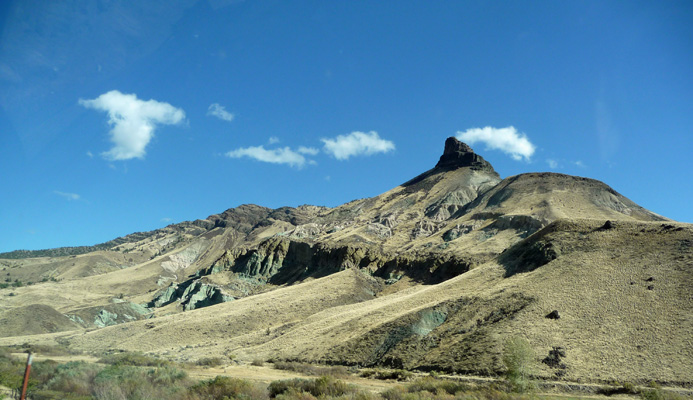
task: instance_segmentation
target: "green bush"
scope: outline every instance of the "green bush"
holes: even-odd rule
[[[430,393],[445,392],[453,395],[459,392],[469,391],[471,389],[465,384],[450,380],[431,378],[433,377],[423,377],[407,385],[408,392],[412,393],[425,391]]]
[[[46,382],[46,389],[87,396],[91,394],[91,388],[95,377],[99,373],[100,367],[96,365],[80,361],[78,362],[70,362],[58,365],[55,368],[53,377]]]
[[[535,355],[529,343],[525,338],[519,337],[510,337],[505,343],[503,354],[503,361],[506,367],[506,379],[511,386],[513,391],[520,392],[524,392],[533,389],[534,385],[530,378],[533,371],[533,365],[535,361]]]
[[[294,393],[306,392],[316,397],[339,396],[356,393],[357,391],[354,386],[348,384],[329,376],[322,376],[315,379],[298,379],[275,381],[270,384],[268,389],[270,397],[274,398],[285,393]]]
[[[383,380],[392,380],[405,381],[410,379],[414,375],[410,372],[405,370],[399,369],[368,369],[361,371],[360,375],[367,378]]]
[[[224,362],[222,358],[218,357],[205,357],[196,361],[196,365],[208,367],[216,367],[224,364]]]
[[[22,384],[24,369],[24,367],[22,363],[12,359],[8,357],[0,357],[0,384],[10,388],[18,388]]]
[[[94,398],[90,395],[86,396],[84,395],[74,394],[51,390],[36,390],[34,391],[30,391],[28,394],[31,400],[91,400]]]
[[[45,386],[56,374],[58,369],[59,363],[53,360],[47,360],[45,361],[33,362],[30,378],[30,382],[34,382],[36,386],[41,387]]]
[[[83,362],[70,362],[62,364],[50,360],[34,362],[28,388],[29,398],[36,400],[60,399],[69,400],[77,400],[94,399],[98,400],[155,399],[182,400],[186,398],[188,385],[185,372],[171,365],[166,365],[155,368],[140,367],[128,365],[111,365],[105,368],[100,365]],[[0,348],[0,384],[13,388],[19,388],[22,382],[24,371],[24,361],[10,358],[8,350]],[[132,362],[132,358],[127,358],[128,362]]]
[[[656,388],[654,389],[645,389],[640,392],[640,397],[644,400],[684,400],[685,397],[676,393],[672,392],[665,391],[660,388]]]
[[[183,382],[178,382],[184,378],[185,374],[169,367],[150,369],[124,365],[112,365],[105,368],[96,375],[93,381],[92,394],[96,400],[155,399],[179,399],[187,393]]]
[[[180,369],[173,366],[166,365],[166,366],[150,369],[147,374],[148,379],[155,384],[164,385],[174,384],[187,378],[187,373]]]
[[[473,388],[469,388],[462,384],[449,381],[443,381],[436,383],[431,381],[425,382],[417,382],[413,384],[391,388],[381,394],[382,398],[386,400],[493,400],[535,400],[537,396],[509,393],[492,388],[494,387]]]
[[[102,357],[99,361],[101,363],[119,366],[145,366],[160,367],[171,364],[169,361],[155,358],[138,352],[126,352],[122,353],[113,354]]]
[[[245,399],[249,400],[253,399],[266,399],[267,395],[266,390],[258,385],[246,380],[222,376],[218,376],[213,379],[200,382],[190,387],[188,391],[186,399],[191,400],[219,400]]]

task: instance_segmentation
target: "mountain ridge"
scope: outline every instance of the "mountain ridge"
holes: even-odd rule
[[[456,138],[447,138],[443,154],[435,167],[384,193],[331,208],[306,205],[273,209],[255,205],[242,205],[208,217],[133,236],[108,250],[51,259],[0,260],[8,279],[25,276],[48,282],[13,289],[0,306],[0,317],[31,332],[0,331],[0,342],[60,340],[75,348],[100,353],[116,349],[144,351],[178,360],[192,360],[206,355],[235,354],[242,360],[264,358],[485,374],[500,373],[503,338],[516,333],[527,337],[540,355],[557,346],[567,346],[566,371],[540,367],[542,376],[587,380],[628,379],[644,381],[648,373],[660,381],[693,382],[693,353],[689,358],[669,353],[685,346],[685,333],[693,328],[693,306],[684,300],[693,293],[693,228],[647,211],[598,180],[554,173],[527,173],[501,179],[491,165]],[[638,350],[642,348],[649,363],[663,357],[677,367],[652,373],[644,366],[625,368],[615,361],[624,357],[639,366]],[[29,304],[41,304],[43,313],[59,321],[62,314],[72,322],[45,326],[23,323],[32,309]],[[554,309],[561,311],[561,321],[551,323],[543,317]],[[602,329],[594,316],[601,318],[612,331]],[[618,334],[623,325],[634,340]],[[652,341],[657,337],[666,337],[669,344]],[[627,321],[618,313],[626,308],[629,314]]]

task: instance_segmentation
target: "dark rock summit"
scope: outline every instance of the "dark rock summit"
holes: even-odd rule
[[[462,167],[468,167],[479,170],[493,170],[491,164],[489,163],[480,156],[473,152],[472,148],[454,137],[446,138],[444,152],[436,166],[437,169],[445,169],[450,170]]]

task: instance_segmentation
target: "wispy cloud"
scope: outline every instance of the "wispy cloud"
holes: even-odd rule
[[[172,218],[166,217],[162,218],[161,217],[161,222],[167,223],[172,221]]]
[[[268,142],[271,146],[271,144],[275,144],[280,142],[280,139],[278,137],[274,136],[273,136],[269,138]]]
[[[293,167],[301,168],[308,164],[314,164],[315,162],[307,159],[300,153],[292,150],[288,147],[273,149],[266,149],[262,146],[250,146],[252,147],[241,148],[227,152],[225,155],[231,158],[237,158],[248,157],[259,161],[278,164],[286,164]]]
[[[346,160],[353,156],[362,155],[370,155],[378,153],[386,153],[395,149],[394,142],[380,138],[377,132],[371,131],[367,133],[356,131],[346,135],[339,135],[333,139],[320,139],[324,144],[323,150],[334,157],[339,160]]]
[[[580,160],[576,161],[573,164],[581,168],[586,168],[586,165]]]
[[[86,154],[89,158],[93,158],[94,155],[93,154],[91,151],[87,151]]]
[[[316,155],[319,153],[319,149],[310,147],[300,146],[299,146],[297,150],[298,153],[302,154],[315,156]]]
[[[233,121],[235,115],[225,110],[225,107],[217,103],[214,103],[209,106],[207,114],[208,116],[210,115],[226,121]]]
[[[595,102],[595,114],[596,130],[598,138],[598,144],[602,160],[608,161],[612,158],[614,154],[618,152],[620,144],[620,138],[619,131],[615,126],[612,120],[610,111],[605,101],[600,99]]]
[[[101,95],[95,99],[89,100],[80,99],[79,104],[85,107],[108,112],[109,118],[109,123],[112,127],[110,134],[114,147],[101,155],[108,160],[126,160],[134,158],[143,158],[146,153],[146,147],[154,136],[154,132],[158,124],[178,124],[186,117],[183,110],[166,103],[153,100],[144,101],[137,98],[136,94],[124,94],[116,90]]]
[[[486,144],[487,149],[495,150],[499,150],[516,160],[524,159],[528,162],[537,147],[532,144],[524,133],[520,133],[512,125],[505,128],[495,128],[488,126],[484,128],[472,128],[462,132],[457,132],[457,139],[469,144],[473,144],[479,142]]]
[[[22,82],[22,77],[17,73],[8,65],[4,63],[0,63],[0,79],[6,80],[12,83],[18,83]]]
[[[550,169],[557,169],[559,165],[558,162],[558,161],[551,159],[547,159],[546,161],[549,166]]]
[[[80,199],[80,195],[75,193],[62,192],[60,191],[54,190],[53,193],[62,197],[63,197],[69,201],[78,200]]]

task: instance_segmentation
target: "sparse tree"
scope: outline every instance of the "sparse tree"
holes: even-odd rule
[[[503,355],[503,361],[506,367],[506,378],[515,392],[524,392],[533,389],[533,383],[531,377],[535,360],[535,354],[529,343],[524,337],[514,336],[507,339],[505,343]]]

